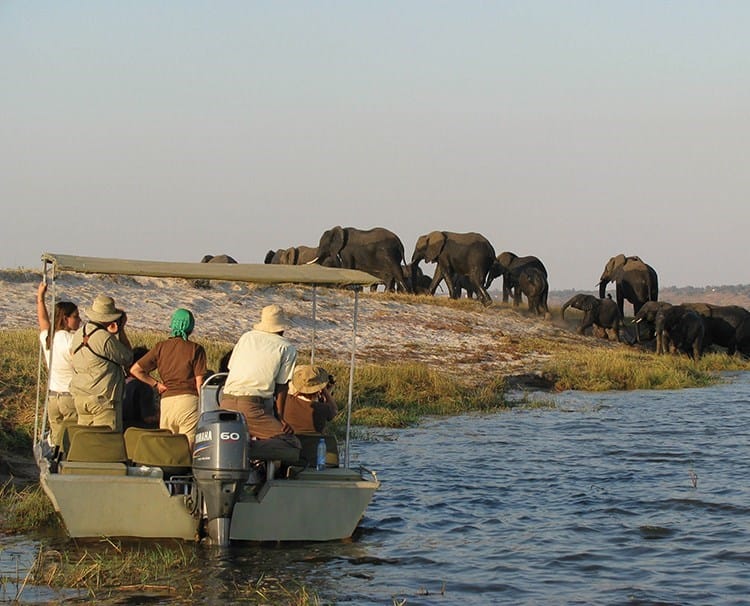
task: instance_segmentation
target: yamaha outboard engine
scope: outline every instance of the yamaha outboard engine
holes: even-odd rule
[[[249,474],[248,449],[248,432],[244,415],[236,411],[220,409],[205,412],[200,416],[197,428],[193,453],[193,472],[197,485],[203,496],[208,517],[207,530],[211,541],[221,546],[229,545],[230,527],[233,509],[237,499]]]

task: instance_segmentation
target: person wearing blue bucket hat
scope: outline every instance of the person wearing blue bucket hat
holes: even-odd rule
[[[195,318],[189,310],[180,307],[172,315],[170,323],[170,337],[158,343],[132,366],[130,371],[137,379],[154,388],[161,398],[160,415],[160,428],[168,429],[175,433],[185,434],[192,447],[199,416],[199,393],[207,367],[206,354],[203,347],[189,338],[195,327]],[[154,378],[151,374],[154,370],[158,371],[159,379]]]

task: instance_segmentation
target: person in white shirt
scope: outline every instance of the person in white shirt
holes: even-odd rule
[[[235,345],[228,363],[229,370],[220,405],[223,408],[239,411],[245,416],[250,434],[254,438],[265,439],[293,432],[290,427],[282,423],[289,382],[292,376],[297,356],[296,347],[282,335],[290,325],[281,307],[277,305],[269,305],[262,309],[260,322],[255,324],[252,330],[243,334]]]
[[[64,422],[77,419],[76,410],[69,386],[74,373],[70,348],[70,344],[74,333],[82,325],[77,305],[69,301],[59,301],[55,304],[54,317],[55,326],[53,332],[45,301],[47,284],[43,282],[38,285],[37,298],[37,315],[40,332],[40,340],[49,372],[48,391],[48,415],[50,430],[47,440],[51,447],[60,446],[61,432]]]

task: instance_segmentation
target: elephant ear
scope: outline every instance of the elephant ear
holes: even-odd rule
[[[212,258],[213,260],[213,255],[207,254],[208,255],[204,255],[200,262],[203,263],[207,263],[211,261]]]
[[[339,254],[346,244],[348,233],[349,232],[340,226],[335,226],[337,227],[332,228],[331,249],[331,253],[335,256]]]
[[[519,257],[516,254],[510,251],[504,251],[497,256],[497,261],[500,265],[503,271],[507,271],[510,267],[510,264]]]
[[[594,310],[599,307],[602,300],[597,298],[593,296],[587,296],[582,302],[580,309],[583,311],[590,311]]]
[[[425,259],[425,253],[429,234],[425,234],[418,237],[417,242],[416,242],[411,262],[413,264]]]
[[[427,245],[425,251],[425,260],[430,263],[435,262],[446,244],[446,235],[442,232],[436,231],[430,233],[427,237]]]
[[[613,281],[615,278],[615,272],[626,263],[626,258],[624,254],[619,254],[609,259],[600,278],[600,283],[607,283]]]

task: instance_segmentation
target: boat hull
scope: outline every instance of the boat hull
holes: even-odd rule
[[[118,476],[78,474],[54,474],[42,471],[39,482],[59,513],[70,536],[78,538],[107,536],[122,537],[197,539],[199,520],[190,513],[185,503],[186,495],[171,495],[162,479],[157,477]]]
[[[343,539],[352,535],[380,483],[375,479],[363,479],[359,472],[336,468],[322,471],[305,471],[290,479],[275,479],[259,485],[246,485],[235,504],[230,527],[230,539],[236,541],[323,541]],[[198,541],[200,534],[201,519],[191,513],[188,494],[172,494],[161,477],[144,477],[133,475],[92,475],[85,473],[59,474],[43,469],[40,475],[40,483],[61,517],[69,535],[76,538],[101,537],[173,538]]]
[[[358,472],[339,468],[322,471],[304,471],[293,479],[277,479],[263,484],[256,494],[246,489],[235,505],[230,528],[230,539],[235,540],[264,541],[278,540],[283,541],[325,541],[345,538],[352,535],[379,485],[377,480],[363,480]]]

